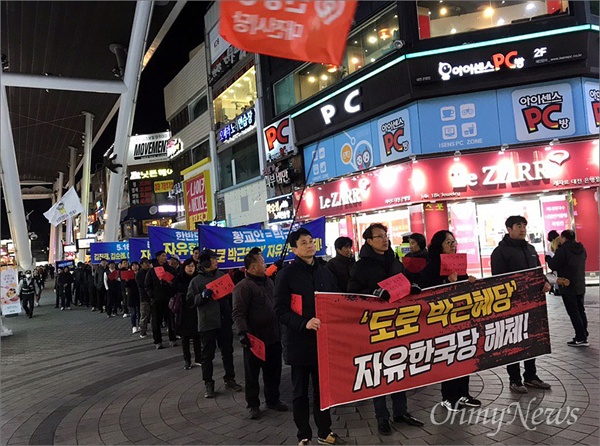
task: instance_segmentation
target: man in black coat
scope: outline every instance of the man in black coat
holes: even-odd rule
[[[245,376],[245,395],[251,419],[257,419],[261,417],[259,394],[260,389],[259,380],[260,369],[263,371],[264,393],[267,408],[278,411],[287,411],[287,406],[280,401],[280,392],[279,388],[282,368],[282,353],[280,329],[279,323],[274,310],[274,283],[266,274],[265,260],[259,251],[251,250],[244,259],[244,266],[246,270],[246,277],[237,283],[233,291],[233,319],[243,350]],[[250,351],[251,344],[247,334],[253,335],[265,343],[265,362],[258,358]]]
[[[560,290],[564,305],[575,330],[575,338],[571,341],[567,342],[567,345],[575,347],[585,347],[589,346],[587,339],[588,335],[587,326],[587,319],[584,306],[585,284],[585,265],[587,257],[586,251],[582,244],[576,241],[576,236],[574,231],[570,230],[564,230],[560,235],[562,243],[556,251],[554,257],[546,256],[546,261],[551,270],[556,271],[558,276],[569,280],[569,286],[560,286]]]
[[[335,240],[334,245],[336,252],[336,256],[331,259],[327,264],[327,268],[333,273],[336,278],[339,290],[346,292],[347,290],[348,282],[350,278],[350,272],[355,263],[355,260],[352,251],[353,241],[348,237],[340,237]]]
[[[399,261],[390,245],[387,233],[387,227],[380,223],[373,223],[362,233],[365,243],[359,252],[360,259],[352,270],[348,287],[348,293],[355,293],[376,295],[386,300],[390,298],[389,294],[380,288],[378,283],[388,278],[404,272],[403,264]],[[397,392],[390,395],[393,405],[393,422],[404,422],[412,426],[423,426],[424,423],[410,415],[407,408],[407,400],[405,392]],[[374,407],[377,421],[379,434],[387,436],[392,433],[389,421],[390,414],[387,408],[385,395],[373,398]]]
[[[312,235],[308,230],[301,228],[289,234],[288,240],[292,251],[296,257],[290,265],[283,268],[277,275],[275,285],[275,312],[282,326],[282,337],[285,362],[291,366],[293,390],[293,418],[298,429],[297,436],[300,445],[310,444],[312,437],[312,431],[309,421],[310,410],[308,393],[309,379],[312,379],[313,389],[313,416],[318,429],[318,444],[347,444],[339,436],[331,431],[331,418],[329,409],[321,411],[320,406],[316,332],[320,327],[321,321],[315,317],[315,291],[338,291],[335,278],[331,272],[315,258],[316,248]],[[302,314],[296,313],[292,308],[292,296],[301,300]]]
[[[491,265],[492,275],[496,275],[528,269],[540,266],[539,257],[534,247],[527,242],[527,220],[521,216],[510,216],[505,222],[505,226],[508,232],[491,254]],[[523,376],[525,387],[521,379],[520,364],[516,363],[507,366],[510,382],[510,389],[518,393],[528,393],[527,386],[544,389],[550,389],[551,385],[543,381],[538,377],[534,358],[524,361],[525,372]],[[549,293],[550,285],[546,282],[543,289],[543,293]]]
[[[147,338],[147,326],[150,319],[151,311],[151,300],[145,288],[145,280],[149,270],[152,266],[148,258],[144,257],[140,259],[140,268],[135,276],[135,280],[138,286],[140,297],[140,319],[139,328],[140,338]]]

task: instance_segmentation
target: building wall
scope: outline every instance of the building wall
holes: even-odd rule
[[[249,184],[224,193],[224,199],[226,208],[227,226],[231,227],[245,225],[258,222],[263,222],[267,221],[266,203],[267,196],[267,191],[266,184],[263,178],[259,177],[257,180]]]
[[[164,89],[165,109],[167,120],[170,120],[204,89],[206,88],[207,82],[207,77],[205,49],[204,44],[201,44],[193,57]]]
[[[208,137],[210,130],[210,117],[208,112],[206,112],[191,123],[175,135],[173,135],[181,139],[185,148],[190,149]]]

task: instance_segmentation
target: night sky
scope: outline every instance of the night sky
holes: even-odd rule
[[[132,134],[143,134],[163,132],[170,128],[165,116],[163,88],[170,82],[189,60],[189,52],[204,41],[204,13],[211,2],[191,1],[186,4],[142,74],[138,95]],[[51,200],[24,200],[25,213],[34,210],[30,217],[32,230],[37,233],[39,239],[31,244],[34,251],[40,250],[48,247],[50,226],[43,213],[51,207]],[[117,114],[107,128],[93,150],[92,167],[93,173],[97,164],[102,162],[102,154],[113,144],[116,127]],[[3,198],[0,224],[2,239],[10,238],[10,232]]]

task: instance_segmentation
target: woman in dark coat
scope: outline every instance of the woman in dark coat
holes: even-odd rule
[[[454,273],[448,276],[441,276],[441,254],[452,254],[456,253],[456,240],[452,232],[445,230],[440,230],[433,235],[429,247],[429,261],[425,267],[419,274],[416,280],[418,284],[421,288],[427,288],[448,283],[465,280],[473,282],[477,279],[473,276],[461,275]],[[470,396],[469,391],[469,376],[465,376],[440,383],[441,384],[442,398],[442,406],[450,411],[456,411],[464,407],[480,407],[482,402]]]
[[[179,271],[172,285],[176,294],[181,292],[181,314],[179,323],[176,327],[176,334],[182,337],[182,347],[185,364],[183,369],[187,370],[191,369],[191,361],[190,340],[193,344],[194,354],[196,363],[200,363],[201,346],[200,335],[198,331],[198,327],[197,312],[195,307],[188,307],[186,304],[186,296],[190,282],[196,275],[196,266],[193,257],[185,261]]]

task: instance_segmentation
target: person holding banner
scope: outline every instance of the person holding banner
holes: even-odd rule
[[[505,226],[508,232],[491,254],[491,265],[492,275],[498,275],[542,266],[535,248],[527,240],[527,220],[522,216],[509,216],[505,222]],[[507,365],[507,371],[509,375],[511,391],[523,394],[529,392],[526,386],[543,389],[550,389],[551,385],[541,380],[538,376],[534,358],[524,361],[524,386],[521,378],[520,363]],[[549,293],[551,286],[546,281],[542,292]]]
[[[457,243],[453,233],[447,230],[440,230],[433,235],[428,249],[429,255],[429,261],[423,270],[418,274],[417,281],[418,285],[422,288],[427,288],[453,282],[467,280],[470,282],[476,281],[476,277],[454,272],[448,275],[442,275],[442,255],[451,254],[456,254],[457,248]],[[481,402],[470,395],[469,390],[469,384],[470,378],[469,375],[442,382],[441,387],[442,399],[441,406],[452,412],[457,411],[465,407],[481,407]]]
[[[280,401],[280,394],[279,387],[281,378],[282,362],[282,354],[280,330],[279,322],[274,311],[274,283],[266,274],[266,266],[264,258],[259,251],[251,250],[244,259],[244,266],[246,270],[246,277],[237,283],[233,292],[233,319],[241,343],[243,347],[245,379],[245,395],[251,419],[257,419],[261,417],[259,393],[260,389],[259,376],[262,367],[263,372],[264,394],[267,407],[276,411],[287,411],[288,407]],[[265,360],[260,359],[251,351],[252,343],[249,336],[253,336],[265,346]]]
[[[336,253],[336,256],[331,259],[327,263],[327,267],[334,275],[337,281],[338,287],[342,292],[346,293],[351,270],[355,263],[355,259],[352,251],[353,241],[348,237],[340,237],[335,240],[334,245]]]
[[[217,254],[209,249],[204,249],[199,256],[199,269],[198,274],[190,283],[186,297],[187,305],[196,306],[198,319],[198,329],[200,333],[202,346],[201,353],[202,378],[205,383],[205,398],[214,398],[215,394],[213,375],[213,362],[217,343],[220,349],[225,373],[224,380],[226,389],[238,392],[244,388],[235,381],[235,373],[233,359],[233,340],[231,294],[215,300],[213,290],[207,288],[207,285],[226,274],[218,269]]]
[[[167,254],[163,249],[155,253],[157,267],[150,269],[146,275],[144,285],[146,292],[150,298],[151,302],[151,311],[153,340],[156,349],[162,349],[162,329],[161,324],[163,320],[167,320],[168,335],[171,347],[177,346],[177,340],[173,325],[173,320],[168,306],[169,300],[173,294],[171,283],[176,273],[167,263]]]
[[[352,270],[348,287],[348,292],[353,293],[374,295],[385,300],[390,300],[390,294],[377,284],[388,278],[404,272],[403,264],[399,261],[390,245],[387,232],[387,227],[380,223],[373,223],[363,232],[362,236],[365,241],[359,253],[360,258]],[[405,423],[411,426],[424,426],[423,422],[412,416],[408,411],[406,392],[397,392],[390,395],[392,401],[393,419],[395,423]],[[373,398],[375,413],[378,425],[378,432],[385,436],[391,435],[392,431],[389,421],[390,415],[387,406],[385,395]]]
[[[108,268],[104,275],[104,284],[106,292],[106,309],[107,319],[117,315],[117,306],[121,299],[121,282],[119,272],[116,268],[116,263],[112,261],[108,263]]]
[[[331,431],[332,422],[329,409],[320,411],[320,402],[317,345],[317,331],[322,323],[315,316],[315,291],[338,291],[336,280],[330,270],[315,257],[316,247],[311,233],[306,228],[301,228],[289,234],[288,239],[292,251],[296,257],[290,264],[279,271],[275,283],[275,312],[282,326],[282,338],[284,359],[291,367],[293,390],[293,416],[297,429],[297,437],[300,445],[311,444],[312,430],[309,422],[310,412],[308,392],[309,380],[312,380],[313,390],[313,415],[318,431],[318,443],[339,445],[347,442]]]

